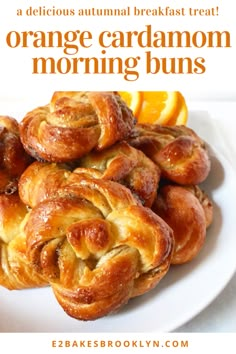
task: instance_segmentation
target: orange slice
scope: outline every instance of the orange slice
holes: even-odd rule
[[[178,95],[177,91],[146,91],[142,93],[142,101],[140,109],[137,117],[136,117],[139,123],[165,124],[175,115],[177,109],[178,101]]]
[[[130,92],[126,91],[118,91],[119,94],[126,103],[128,107],[132,110],[135,117],[136,117],[140,109],[141,103],[141,92],[137,91]]]
[[[188,109],[183,95],[178,91],[143,91],[145,92],[137,91],[119,91],[120,95],[126,103],[132,110],[134,115],[139,123],[161,124],[164,125],[186,125],[188,118]]]
[[[170,126],[177,125],[187,125],[188,119],[188,109],[184,96],[179,92],[177,92],[178,96],[178,102],[176,111],[172,118],[167,121],[166,124],[166,125]]]

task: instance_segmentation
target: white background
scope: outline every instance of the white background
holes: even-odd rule
[[[0,76],[1,82],[0,97],[42,97],[42,101],[49,99],[53,90],[180,90],[187,98],[214,99],[224,98],[231,99],[236,98],[236,87],[235,83],[236,75],[236,26],[234,9],[232,0],[211,1],[201,0],[196,1],[190,0],[161,0],[157,1],[149,0],[121,0],[117,2],[92,0],[88,1],[42,0],[20,0],[22,1],[12,0],[1,5],[0,18],[1,27],[0,34],[0,46],[1,50],[0,63]],[[90,49],[80,50],[77,56],[86,57],[101,56],[101,49],[97,42],[97,34],[104,30],[115,31],[119,30],[124,32],[130,30],[144,31],[147,25],[151,25],[155,31],[188,31],[192,32],[201,31],[229,31],[231,35],[231,48],[177,48],[142,49],[135,47],[131,49],[121,48],[106,50],[109,57],[116,56],[125,57],[141,55],[142,59],[138,67],[140,75],[139,79],[133,82],[125,81],[123,75],[54,74],[32,75],[32,57],[39,56],[53,56],[58,58],[65,56],[62,48],[47,49],[37,48],[9,48],[6,43],[6,34],[11,31],[53,31],[58,30],[63,32],[77,30],[93,32],[93,44]],[[187,14],[189,7],[208,9],[219,7],[218,16],[173,16],[87,17],[75,16],[71,17],[33,16],[25,16],[25,10],[31,6],[36,9],[40,6],[62,8],[72,8],[77,9],[94,7],[99,8],[121,8],[126,7],[153,8],[169,6],[171,8],[184,8]],[[152,50],[153,55],[159,57],[195,57],[200,56],[205,58],[206,72],[200,75],[194,74],[164,74],[146,75],[144,55],[145,50]],[[23,16],[16,16],[17,9],[23,9]]]

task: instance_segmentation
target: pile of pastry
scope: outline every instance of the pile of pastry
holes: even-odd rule
[[[117,310],[132,298],[143,294],[156,287],[172,265],[187,263],[197,256],[205,242],[206,230],[211,223],[213,214],[211,201],[198,185],[208,177],[210,169],[210,159],[204,142],[194,131],[185,126],[165,126],[145,124],[137,124],[132,112],[116,92],[55,92],[49,104],[32,110],[18,123],[11,117],[0,117],[1,146],[0,187],[0,285],[12,290],[50,286],[58,302],[69,316],[82,320],[94,320]]]

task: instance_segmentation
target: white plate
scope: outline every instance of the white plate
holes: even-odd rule
[[[169,332],[184,324],[205,308],[223,289],[234,274],[236,267],[236,259],[235,255],[236,241],[234,233],[236,228],[235,207],[236,194],[235,179],[235,174],[230,164],[218,150],[211,150],[212,166],[211,173],[203,186],[212,198],[214,202],[214,221],[208,232],[206,241],[203,249],[197,258],[189,264],[171,267],[170,271],[156,288],[147,294],[132,300],[122,309],[117,313],[92,322],[82,322],[71,318],[65,314],[55,299],[50,288],[15,291],[9,291],[0,287],[0,332],[85,332],[89,333],[102,332]],[[19,113],[16,105],[13,110]],[[207,138],[207,131],[204,131],[205,138]],[[193,126],[197,125],[195,120]]]

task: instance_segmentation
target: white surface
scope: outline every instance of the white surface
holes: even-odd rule
[[[194,122],[198,126],[201,134],[205,139],[208,134],[209,142],[215,145],[221,151],[231,164],[232,168],[236,171],[236,143],[235,139],[236,125],[236,101],[223,101],[221,96],[217,101],[192,101],[190,105],[190,117],[194,119],[197,115],[199,118]],[[203,311],[193,319],[184,325],[176,329],[175,332],[228,332],[236,332],[236,273],[225,288],[213,302]],[[201,117],[208,116],[213,120],[203,123]],[[233,221],[232,219],[231,233],[235,235],[235,231],[233,225]],[[203,287],[200,291],[204,291]]]
[[[217,154],[213,153],[211,173],[204,187],[211,195],[214,201],[215,215],[214,223],[210,228],[204,248],[198,257],[189,264],[172,268],[156,289],[142,297],[133,300],[117,314],[92,322],[85,323],[71,319],[65,314],[57,303],[50,289],[41,289],[10,292],[4,289],[0,289],[0,332],[157,332],[168,331],[199,332],[235,331],[236,306],[235,295],[235,276],[221,294],[219,294],[231,279],[236,267],[235,251],[236,245],[235,231],[236,221],[234,208],[236,197],[235,173],[230,163],[233,153],[229,143],[234,143],[230,135],[233,129],[232,124],[228,132],[217,128],[221,122],[221,113],[227,113],[235,112],[235,106],[231,103],[220,104],[221,109],[216,109],[217,104],[196,102],[191,105],[189,125],[191,126],[212,145],[217,145]],[[9,102],[2,106],[2,113],[11,114],[20,119],[25,108],[17,104],[9,106]],[[206,307],[208,308],[192,320],[190,319],[195,316]],[[207,307],[218,294],[219,296],[211,305]],[[186,325],[176,329],[188,321]],[[211,119],[220,119],[215,121]]]
[[[29,95],[41,95],[42,91],[49,93],[55,90],[79,90],[113,90],[115,85],[115,89],[120,91],[135,90],[175,90],[177,85],[179,90],[183,91],[187,89],[196,95],[201,92],[202,96],[231,94],[235,89],[235,80],[231,80],[231,77],[236,77],[236,57],[235,42],[236,26],[234,6],[233,0],[216,1],[206,0],[169,1],[165,0],[154,1],[150,0],[125,0],[117,2],[106,0],[95,1],[81,0],[71,0],[67,2],[60,0],[46,0],[38,1],[20,0],[12,0],[1,3],[0,19],[1,27],[0,45],[1,51],[0,64],[0,74],[1,80],[0,93],[19,96],[23,91]],[[33,70],[32,58],[39,57],[54,57],[56,61],[60,58],[66,57],[70,62],[72,58],[88,58],[92,57],[105,58],[101,53],[104,48],[99,45],[98,35],[104,30],[125,32],[130,31],[143,32],[149,24],[153,27],[153,32],[158,31],[168,32],[177,30],[181,32],[188,31],[192,35],[198,31],[205,33],[206,43],[201,48],[201,40],[195,45],[176,47],[164,47],[160,48],[146,47],[140,47],[134,40],[133,47],[117,48],[106,48],[106,58],[119,57],[125,59],[139,56],[141,58],[135,70],[141,75],[136,81],[128,81],[124,79],[125,63],[121,74],[84,74],[83,62],[79,63],[80,74],[73,74],[71,69],[68,74],[32,74]],[[79,48],[78,54],[66,56],[63,50],[64,45],[51,48],[35,48],[30,39],[27,48],[20,45],[15,48],[8,47],[6,40],[7,34],[12,31],[54,31],[58,30],[63,33],[76,30],[91,32],[93,38],[91,48]],[[48,8],[54,6],[61,8],[122,8],[128,6],[142,8],[155,8],[168,6],[172,8],[186,8],[186,16],[138,16],[122,17],[53,16],[25,16],[25,10],[30,6],[37,8],[44,5]],[[164,65],[160,64],[160,71],[156,74],[148,74],[146,68],[147,64],[146,51],[152,51],[152,57],[161,58],[167,58],[167,71],[170,67],[170,58],[175,58],[175,74],[163,74]],[[231,40],[230,47],[225,47],[225,40],[222,41],[222,48],[208,46],[209,39],[206,32],[229,31]],[[219,16],[189,16],[188,8],[214,8],[219,7]],[[187,74],[187,68],[185,62],[183,74],[179,74],[178,58],[191,58],[192,63],[191,74]],[[194,59],[200,57],[204,58],[206,71],[202,74],[194,74]],[[23,11],[22,16],[17,16],[17,11],[20,7]],[[101,72],[101,59],[99,67]],[[107,72],[109,71],[107,62]]]

